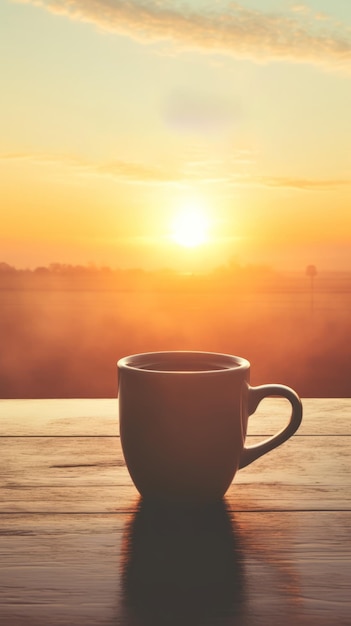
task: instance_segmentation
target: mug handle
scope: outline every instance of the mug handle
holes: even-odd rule
[[[260,385],[262,386],[252,387],[248,386],[248,414],[250,415],[256,411],[257,407],[264,397],[279,396],[288,399],[292,407],[292,410],[289,423],[280,431],[271,437],[255,445],[244,447],[240,460],[239,469],[245,467],[260,457],[283,443],[293,435],[299,427],[302,419],[302,404],[300,399],[294,390],[283,385]]]

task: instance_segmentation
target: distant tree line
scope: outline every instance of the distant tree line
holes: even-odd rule
[[[4,262],[0,262],[0,273],[5,274],[13,274],[17,273],[21,274],[34,275],[84,275],[96,273],[110,274],[113,270],[107,266],[97,267],[92,264],[86,266],[82,265],[76,265],[60,263],[51,263],[47,266],[39,266],[32,269],[27,268],[25,269],[19,269]]]
[[[146,270],[141,268],[120,268],[114,269],[108,266],[84,265],[77,265],[54,262],[46,266],[39,266],[32,269],[19,269],[5,262],[0,262],[0,289],[89,290],[143,291],[242,291],[261,292],[275,291],[279,292],[308,291],[351,291],[351,273],[317,273],[315,265],[309,265],[304,271],[289,273],[275,270],[268,266],[251,264],[242,265],[235,260],[229,262],[206,273],[180,273],[173,269]]]

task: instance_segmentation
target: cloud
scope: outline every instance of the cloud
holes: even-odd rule
[[[210,135],[227,134],[229,130],[237,124],[241,117],[241,112],[239,103],[232,99],[220,97],[219,95],[210,91],[188,90],[185,93],[177,92],[170,94],[165,105],[164,117],[166,124],[180,132],[186,133],[190,132]]]
[[[252,163],[252,152],[243,150],[238,150],[229,163],[216,158],[192,160],[185,161],[178,171],[163,169],[138,163],[119,160],[97,163],[86,160],[79,157],[64,155],[54,155],[42,153],[0,153],[0,161],[25,161],[43,165],[53,165],[70,168],[79,175],[108,176],[113,178],[120,182],[138,184],[174,184],[179,185],[191,183],[202,184],[216,184],[247,187],[256,186],[274,188],[287,188],[312,191],[332,190],[351,185],[351,179],[314,179],[252,175],[248,173],[237,172],[233,175],[230,170],[238,166]]]
[[[109,176],[125,182],[142,183],[164,183],[177,181],[178,177],[168,171],[134,162],[130,162],[121,160],[115,160],[102,163],[96,163],[77,157],[65,155],[55,155],[43,153],[5,153],[0,155],[0,161],[28,161],[34,163],[45,165],[53,165],[69,167],[74,170],[79,174],[85,174],[103,176]]]
[[[306,14],[310,12],[311,10],[307,5],[303,4],[294,4],[293,6],[292,4],[291,11],[293,12]]]
[[[200,13],[183,7],[176,2],[162,2],[154,0],[19,0],[43,7],[54,13],[67,16],[73,19],[92,23],[100,28],[130,37],[145,43],[171,42],[181,49],[194,49],[205,52],[223,53],[257,61],[286,60],[341,66],[349,65],[351,60],[351,45],[350,30],[325,15],[323,20],[307,11],[304,5],[298,3],[289,14],[270,13],[245,7],[236,2],[224,3],[222,12],[214,3],[215,9]]]
[[[259,184],[266,187],[286,188],[290,188],[298,190],[308,190],[313,191],[330,190],[334,190],[338,188],[351,185],[351,179],[310,179],[300,178],[278,177],[258,177],[254,180]]]

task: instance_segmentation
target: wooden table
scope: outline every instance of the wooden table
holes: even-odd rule
[[[350,626],[351,622],[351,459],[350,433],[351,400],[309,399],[304,400],[304,419],[298,433],[285,444],[238,473],[227,494],[225,504],[199,513],[153,510],[141,503],[124,465],[118,434],[117,400],[67,400],[0,400],[1,491],[0,504],[0,624],[5,626],[89,626],[169,626],[245,626],[280,625]],[[283,400],[265,400],[259,413],[251,417],[250,438],[252,442],[272,433],[282,425],[289,409]]]

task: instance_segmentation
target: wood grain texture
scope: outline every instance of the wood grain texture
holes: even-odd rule
[[[0,512],[78,512],[132,510],[137,493],[132,483],[124,461],[119,437],[70,437],[66,438],[44,437],[0,438],[1,495]],[[351,438],[336,436],[325,437],[309,436],[292,437],[292,439],[237,473],[227,495],[231,510],[265,510],[269,509],[290,510],[351,510],[351,481],[350,476]],[[260,437],[247,437],[248,443],[256,443]]]
[[[229,490],[224,503],[198,512],[155,509],[141,502],[125,467],[118,436],[117,401],[111,400],[0,401],[0,626],[222,626],[351,626],[351,529],[350,422],[351,400],[305,400],[303,426],[288,442],[239,472]],[[266,400],[258,415],[252,417],[248,445],[282,427],[288,413],[286,402]]]
[[[118,402],[116,398],[110,399],[68,399],[0,400],[0,436],[111,436],[118,435]]]
[[[38,400],[0,400],[0,436],[113,436],[119,434],[118,419],[118,402],[116,398],[110,399],[60,399]],[[296,435],[351,435],[351,398],[335,399],[309,399],[303,399],[304,416],[302,423]],[[249,421],[249,434],[269,435],[282,428],[290,413],[289,404],[286,400],[276,398],[264,400]]]
[[[351,583],[351,529],[349,513],[262,513],[209,514],[208,518],[190,519],[173,517],[167,518],[139,510],[130,515],[95,515],[41,516],[19,515],[1,516],[0,545],[0,596],[1,624],[12,626],[152,625],[157,626],[183,624],[187,626],[269,626],[273,624],[291,626],[350,626],[349,590]],[[163,530],[160,536],[159,523]]]

